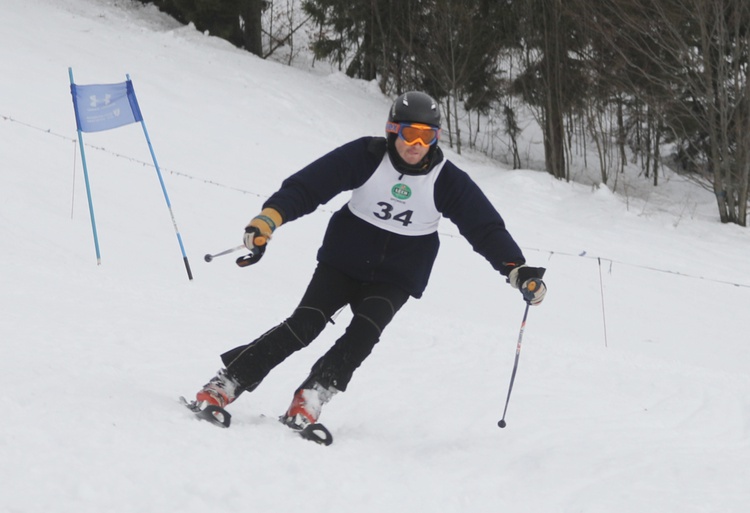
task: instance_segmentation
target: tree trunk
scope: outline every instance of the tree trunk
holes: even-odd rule
[[[244,21],[243,34],[243,40],[245,49],[253,54],[261,57],[263,56],[262,39],[262,15],[265,5],[265,0],[241,0],[241,15]]]
[[[545,159],[547,171],[557,178],[562,179],[566,177],[566,170],[564,150],[564,126],[563,117],[561,69],[564,64],[562,56],[565,55],[565,48],[560,31],[560,22],[559,17],[560,11],[559,0],[544,2],[543,13],[544,25],[543,29],[544,45],[544,66],[543,70],[546,80],[546,101],[544,119]]]

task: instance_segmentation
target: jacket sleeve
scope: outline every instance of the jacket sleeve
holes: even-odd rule
[[[339,147],[316,160],[283,181],[280,189],[276,192],[264,203],[263,208],[270,207],[280,212],[284,222],[289,222],[314,211],[317,207],[326,203],[341,192],[359,187],[370,177],[379,164],[385,152],[385,139],[376,137],[363,137]]]
[[[476,183],[463,171],[448,160],[436,182],[435,199],[438,210],[458,227],[459,231],[468,241],[476,252],[485,257],[494,268],[506,277],[514,267],[525,263],[525,259],[520,248],[507,230],[503,219]]]

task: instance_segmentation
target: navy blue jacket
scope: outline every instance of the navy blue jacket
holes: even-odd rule
[[[399,285],[417,299],[421,296],[427,284],[439,247],[438,232],[419,236],[406,236],[383,230],[357,217],[345,205],[333,214],[317,256],[319,262],[330,265],[355,279],[371,282],[385,282]],[[364,137],[341,146],[308,165],[285,180],[280,189],[265,202],[264,207],[272,207],[279,211],[284,221],[289,222],[309,213],[342,192],[358,188],[366,182],[378,167],[386,151],[386,139],[378,137]],[[522,252],[506,229],[503,219],[473,180],[450,161],[446,162],[435,183],[435,205],[441,214],[451,220],[476,251],[487,259],[494,268],[507,277],[512,267],[525,262]]]

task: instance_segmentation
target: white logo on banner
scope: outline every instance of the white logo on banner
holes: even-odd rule
[[[96,95],[91,95],[89,98],[91,107],[94,108],[101,104],[101,105],[105,106],[109,104],[111,100],[111,95],[109,94],[105,94],[103,99],[99,100]]]

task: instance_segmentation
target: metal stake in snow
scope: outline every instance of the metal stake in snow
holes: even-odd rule
[[[517,344],[514,367],[513,368],[507,396],[502,418],[498,423],[499,428],[506,428],[506,423],[505,418],[508,407],[509,401],[513,386],[518,366],[522,341],[524,331],[530,304],[531,303],[527,302],[524,313],[519,333]]]

